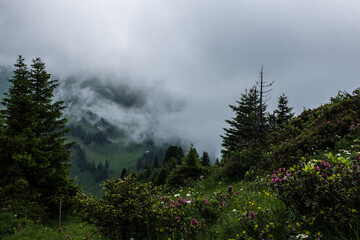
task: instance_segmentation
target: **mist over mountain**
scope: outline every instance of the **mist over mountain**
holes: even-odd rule
[[[60,85],[56,90],[56,99],[64,101],[67,107],[64,113],[69,120],[70,124],[82,121],[95,125],[104,120],[119,129],[129,141],[140,142],[149,140],[153,140],[155,144],[160,144],[171,139],[178,138],[169,129],[169,124],[166,119],[181,111],[184,106],[184,102],[172,98],[159,88],[155,86],[143,88],[133,86],[121,79],[111,79],[104,77],[96,77],[96,76],[84,78],[72,76],[60,81]]]
[[[0,66],[0,99],[2,99],[4,95],[3,95],[7,90],[10,84],[8,81],[8,80],[11,76],[11,69],[10,67]],[[2,108],[2,105],[0,105],[0,108]]]
[[[207,151],[213,159],[219,156],[220,149],[219,138],[221,127],[208,131],[208,127],[214,120],[208,118],[204,121],[206,114],[192,98],[174,94],[159,82],[137,84],[137,80],[126,77],[119,77],[119,75],[89,74],[54,74],[51,78],[59,80],[59,85],[55,91],[54,101],[64,101],[65,106],[64,115],[68,120],[68,125],[80,125],[84,123],[89,124],[100,131],[103,131],[112,142],[125,141],[138,143],[149,142],[159,146],[172,144],[181,145],[186,148],[192,143],[199,148],[199,152]],[[0,67],[0,93],[6,92],[10,84],[7,80],[11,78],[13,69],[10,64]],[[191,122],[200,127],[190,129],[185,126]],[[115,130],[109,135],[109,127]]]
[[[93,112],[99,117],[103,116],[113,123],[124,128],[132,138],[141,140],[149,135],[159,140],[171,136],[178,136],[194,143],[197,148],[220,153],[222,128],[227,127],[224,120],[234,116],[228,106],[236,101],[244,90],[251,87],[259,77],[259,70],[263,64],[265,81],[275,81],[268,110],[276,109],[277,97],[285,93],[289,99],[289,104],[298,115],[304,108],[312,108],[327,102],[329,95],[336,96],[339,89],[350,92],[358,86],[357,73],[360,60],[360,30],[359,1],[291,1],[275,0],[270,2],[258,1],[169,1],[159,0],[148,2],[107,0],[53,1],[38,0],[34,1],[0,1],[0,26],[2,37],[0,48],[0,65],[12,66],[18,54],[22,54],[28,63],[35,57],[41,57],[46,64],[48,72],[57,76],[61,84],[76,100],[72,100],[65,94],[58,91],[57,96],[65,97],[73,116],[79,116],[85,111]]]

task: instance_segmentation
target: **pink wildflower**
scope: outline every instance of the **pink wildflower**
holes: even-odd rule
[[[56,231],[59,232],[63,231],[62,230],[62,228],[60,228]]]
[[[192,218],[191,223],[192,224],[196,226],[198,225],[198,221],[196,219]]]
[[[249,215],[251,218],[255,218],[255,215],[253,211],[251,211],[250,210]]]

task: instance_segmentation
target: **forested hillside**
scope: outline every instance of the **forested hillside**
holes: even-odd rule
[[[3,107],[0,118],[0,153],[2,167],[0,171],[0,238],[5,239],[335,239],[359,239],[360,207],[358,203],[360,197],[360,89],[355,89],[352,93],[340,92],[327,103],[313,109],[304,110],[300,115],[295,116],[285,94],[278,97],[278,107],[272,112],[267,111],[267,103],[264,97],[266,82],[261,82],[243,93],[235,105],[229,105],[235,116],[224,123],[222,160],[211,160],[207,152],[199,153],[193,143],[187,148],[170,144],[165,147],[157,147],[150,140],[142,145],[126,142],[120,137],[123,133],[104,120],[95,125],[82,121],[75,125],[68,125],[63,113],[66,107],[63,102],[53,100],[54,89],[58,86],[57,80],[52,80],[40,58],[34,58],[29,68],[23,58],[19,56],[12,76],[9,81],[10,86],[1,103]],[[101,182],[103,194],[95,196],[83,192],[78,184],[70,175],[70,168],[82,178],[83,186],[91,190]],[[122,153],[127,151],[132,156],[126,156],[132,161],[124,162]]]

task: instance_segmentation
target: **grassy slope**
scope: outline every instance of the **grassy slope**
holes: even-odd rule
[[[102,145],[98,145],[93,147],[85,145],[83,140],[79,138],[70,137],[70,139],[76,141],[83,149],[85,151],[86,157],[89,162],[93,162],[97,165],[101,162],[104,164],[107,158],[109,161],[109,167],[113,173],[113,176],[119,176],[123,168],[135,167],[137,159],[143,155],[145,151],[150,150],[148,146],[141,146],[130,148],[125,147],[122,142],[114,143],[106,143]]]
[[[134,144],[126,145],[122,142],[108,143],[92,147],[85,145],[82,139],[73,137],[69,137],[69,141],[75,141],[82,147],[86,154],[86,158],[90,163],[93,162],[97,165],[101,162],[104,165],[107,158],[109,162],[110,175],[118,179],[121,174],[122,169],[124,168],[128,169],[132,167],[135,167],[137,159],[143,155],[145,151],[149,150],[149,147]],[[71,178],[77,178],[77,183],[82,186],[83,192],[90,193],[96,196],[101,196],[101,188],[99,185],[100,183],[95,181],[94,177],[90,171],[82,172],[74,164],[71,169]]]
[[[239,193],[232,202],[227,202],[224,208],[225,221],[231,224],[236,223],[239,213],[233,210],[235,209],[239,211],[246,209],[249,211],[254,210],[259,207],[264,208],[281,210],[284,206],[275,197],[268,195],[268,191],[266,189],[249,187],[247,182],[240,181],[236,182],[220,182],[211,177],[199,182],[192,188],[177,188],[170,192],[171,198],[176,200],[175,194],[180,194],[183,198],[187,198],[187,194],[191,194],[191,198],[202,197],[210,197],[215,192],[221,191],[226,192],[230,183],[234,187],[234,192],[239,190]],[[15,234],[4,238],[4,240],[23,239],[66,239],[66,235],[70,235],[72,239],[84,239],[85,236],[95,232],[95,229],[82,223],[76,222],[74,217],[70,217],[64,220],[64,224],[62,225],[63,231],[62,233],[56,233],[58,226],[55,222],[44,225],[37,225],[29,224],[24,227],[17,230]],[[228,239],[226,228],[228,226],[223,226],[222,223],[218,223],[210,226],[217,231],[219,239]],[[98,239],[100,238],[99,234],[94,234],[93,236],[86,239]]]

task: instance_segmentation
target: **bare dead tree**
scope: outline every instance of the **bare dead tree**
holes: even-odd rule
[[[261,140],[263,137],[265,127],[264,118],[264,106],[266,106],[266,102],[271,99],[270,98],[270,93],[273,89],[272,84],[273,86],[274,81],[270,82],[271,83],[264,81],[263,74],[263,64],[261,67],[261,71],[259,72],[260,76],[260,79],[256,83],[259,88],[259,102],[258,121],[258,125],[259,123],[258,130],[258,138]]]

